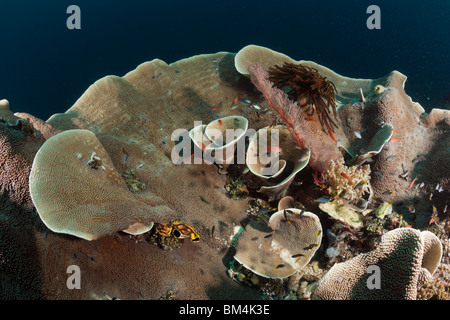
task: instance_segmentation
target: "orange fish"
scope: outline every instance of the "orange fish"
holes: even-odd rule
[[[281,152],[282,150],[282,148],[277,146],[268,146],[267,148],[268,152],[275,153]]]
[[[333,140],[336,144],[337,142],[337,141],[334,136],[333,132],[329,129],[328,128],[328,132],[330,136]]]
[[[236,96],[232,103],[233,104],[237,104],[238,100],[238,96],[237,98]]]
[[[198,145],[200,145],[202,150],[205,151],[206,147],[206,146],[203,142],[199,141],[198,140]]]
[[[352,180],[349,176],[348,178],[348,175],[342,172],[341,174],[343,177],[351,182],[352,182]]]
[[[304,118],[306,119],[304,120],[311,121],[315,122],[317,121],[313,118],[308,116]]]
[[[391,142],[397,142],[399,139],[395,137],[393,137],[388,141]]]
[[[218,106],[213,106],[215,107],[211,107],[212,112],[213,111],[216,111],[222,109]]]
[[[218,122],[220,127],[223,125],[222,119],[221,121],[219,118]]]
[[[417,178],[418,177],[414,178],[412,182],[410,183],[409,188],[410,189],[411,189],[417,179]]]
[[[432,217],[429,223],[430,224],[434,222],[435,224],[439,224],[439,222],[438,213],[436,208],[433,204],[432,207],[433,212]]]

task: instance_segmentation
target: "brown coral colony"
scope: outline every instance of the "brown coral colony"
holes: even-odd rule
[[[311,116],[317,112],[320,123],[325,128],[334,132],[333,129],[337,127],[331,116],[331,109],[336,119],[336,111],[335,96],[337,92],[335,85],[320,74],[317,69],[299,64],[289,63],[285,62],[282,67],[277,65],[269,69],[269,80],[275,84],[280,89],[285,90],[290,99],[297,102],[301,109],[306,112],[306,116]]]

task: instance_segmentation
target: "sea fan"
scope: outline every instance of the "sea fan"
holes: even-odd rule
[[[289,131],[290,131],[297,143],[302,148],[306,147],[305,146],[300,135],[299,127],[305,125],[305,121],[301,115],[301,109],[290,100],[287,94],[278,88],[274,87],[273,83],[268,80],[269,75],[264,67],[259,63],[249,64],[248,69],[250,73],[252,83],[255,85],[258,90],[262,92],[265,98],[274,111],[276,111],[285,122]]]

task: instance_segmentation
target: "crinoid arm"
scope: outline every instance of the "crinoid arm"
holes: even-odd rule
[[[337,92],[335,85],[320,74],[317,69],[300,64],[288,63],[284,63],[282,67],[277,65],[268,70],[269,76],[269,80],[277,87],[285,91],[290,99],[297,102],[299,106],[306,115],[310,116],[316,113],[323,128],[333,131],[337,126],[332,117],[332,112],[335,119],[337,118],[335,97]]]

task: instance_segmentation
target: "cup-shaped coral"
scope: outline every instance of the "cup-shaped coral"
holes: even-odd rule
[[[235,163],[234,155],[237,144],[244,136],[248,128],[248,121],[245,117],[239,116],[228,116],[213,121],[206,125],[199,125],[190,130],[189,135],[191,139],[197,147],[203,151],[206,156],[204,161],[208,163],[225,164]],[[243,160],[236,159],[239,163],[243,163]],[[240,152],[242,157],[245,152],[243,150]]]
[[[69,234],[85,239],[92,240],[119,231],[123,231],[133,234],[138,234],[146,232],[152,228],[154,222],[161,222],[176,218],[176,214],[166,205],[162,199],[151,193],[138,194],[130,192],[125,182],[115,168],[111,158],[95,135],[90,130],[69,130],[60,133],[47,140],[38,151],[33,162],[29,179],[30,192],[32,200],[44,224],[51,230],[55,232]]]
[[[287,128],[281,125],[266,127],[259,130],[250,139],[246,157],[246,163],[251,172],[263,180],[266,184],[259,189],[259,192],[272,196],[279,194],[291,184],[296,174],[302,170],[308,163],[311,151],[307,148],[302,149],[298,147]]]
[[[322,236],[322,228],[318,217],[314,213],[306,212],[293,208],[279,211],[273,214],[270,219],[268,225],[264,225],[261,223],[251,222],[239,236],[234,258],[248,269],[257,274],[269,278],[285,278],[297,272],[307,265],[320,245]]]

